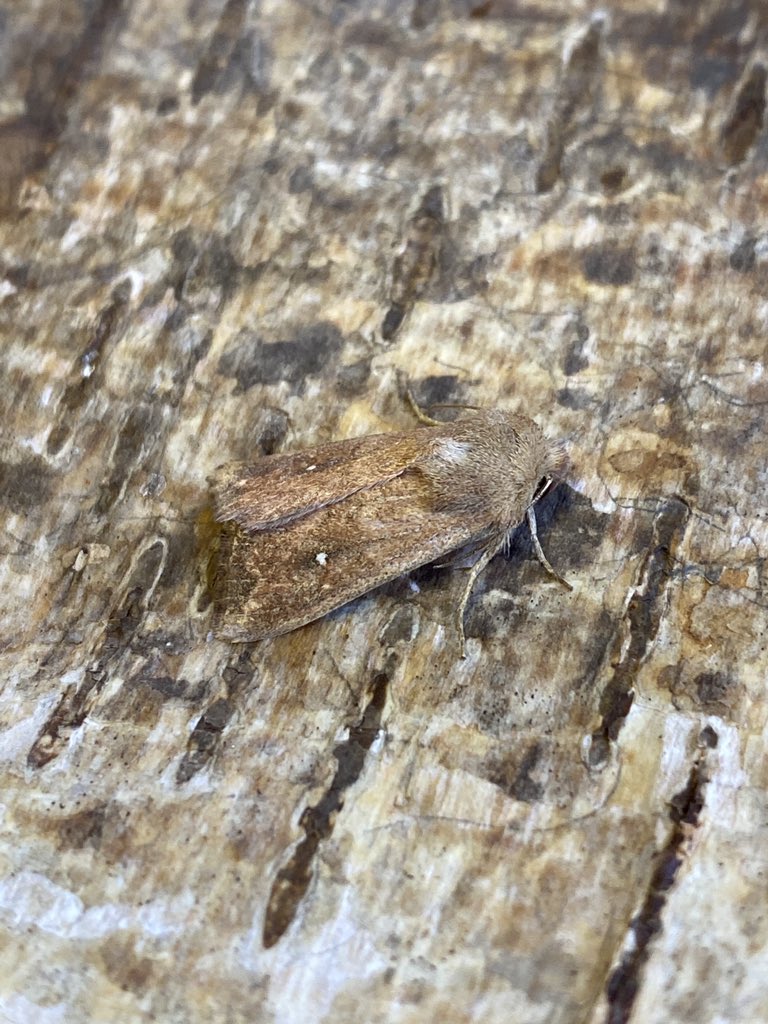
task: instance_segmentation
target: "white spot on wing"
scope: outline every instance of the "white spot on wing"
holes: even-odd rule
[[[322,551],[316,554],[315,559],[318,564],[324,567],[327,563],[328,556],[326,552]]]
[[[307,472],[313,471],[317,468],[316,464],[310,464],[312,465],[307,466],[304,471]]]

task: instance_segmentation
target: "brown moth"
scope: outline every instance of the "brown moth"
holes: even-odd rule
[[[566,458],[562,445],[548,440],[537,424],[526,416],[494,410],[477,410],[451,423],[434,420],[421,411],[408,394],[415,413],[424,426],[402,433],[372,435],[328,443],[293,453],[268,455],[252,463],[230,463],[219,468],[212,479],[216,519],[224,525],[213,587],[215,607],[214,634],[236,642],[256,641],[291,631],[326,614],[389,580],[470,544],[481,552],[471,569],[457,611],[457,628],[464,657],[464,611],[476,579],[491,559],[506,545],[511,532],[526,516],[538,558],[550,573],[571,589],[549,564],[538,541],[534,505],[552,485]]]

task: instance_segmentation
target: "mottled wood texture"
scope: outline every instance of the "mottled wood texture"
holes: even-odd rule
[[[617,1],[599,7],[559,0],[312,3],[233,0],[39,0],[2,5],[0,139],[3,520],[0,787],[0,1017],[3,1021],[309,1024],[764,1022],[768,1018],[766,522],[768,136],[765,111],[768,8],[763,0]],[[467,612],[468,660],[457,660],[450,619],[463,582],[458,569],[422,569],[295,633],[243,648],[210,639],[204,568],[213,530],[205,479],[220,462],[414,423],[396,390],[399,370],[413,378],[420,401],[460,401],[524,411],[569,443],[573,474],[539,512],[542,545],[576,589],[570,595],[542,571],[525,536],[481,577]]]

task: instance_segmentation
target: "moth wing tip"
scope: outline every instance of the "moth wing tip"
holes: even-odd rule
[[[250,479],[246,468],[243,463],[226,463],[217,467],[207,478],[213,501],[214,519],[220,523],[234,520],[239,522],[243,514],[242,502],[244,490]]]

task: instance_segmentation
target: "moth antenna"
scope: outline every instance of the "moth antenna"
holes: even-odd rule
[[[538,537],[536,519],[533,505],[530,505],[526,511],[526,516],[530,531],[535,551],[540,562],[549,573],[561,583],[571,592],[574,587],[553,568],[544,553]]]
[[[418,421],[426,425],[433,426],[444,426],[445,423],[429,416],[421,407],[417,402],[408,383],[405,383],[405,397]]]
[[[484,407],[462,403],[434,403],[429,406],[430,409],[436,408],[457,409],[469,410],[477,412],[482,411]]]
[[[417,419],[424,424],[434,426],[446,426],[446,421],[438,420],[428,415],[424,410],[417,402],[409,386],[406,386],[405,395],[408,402]],[[468,410],[477,412],[482,411],[482,407],[463,403],[433,403],[427,408],[432,409],[457,409]]]

